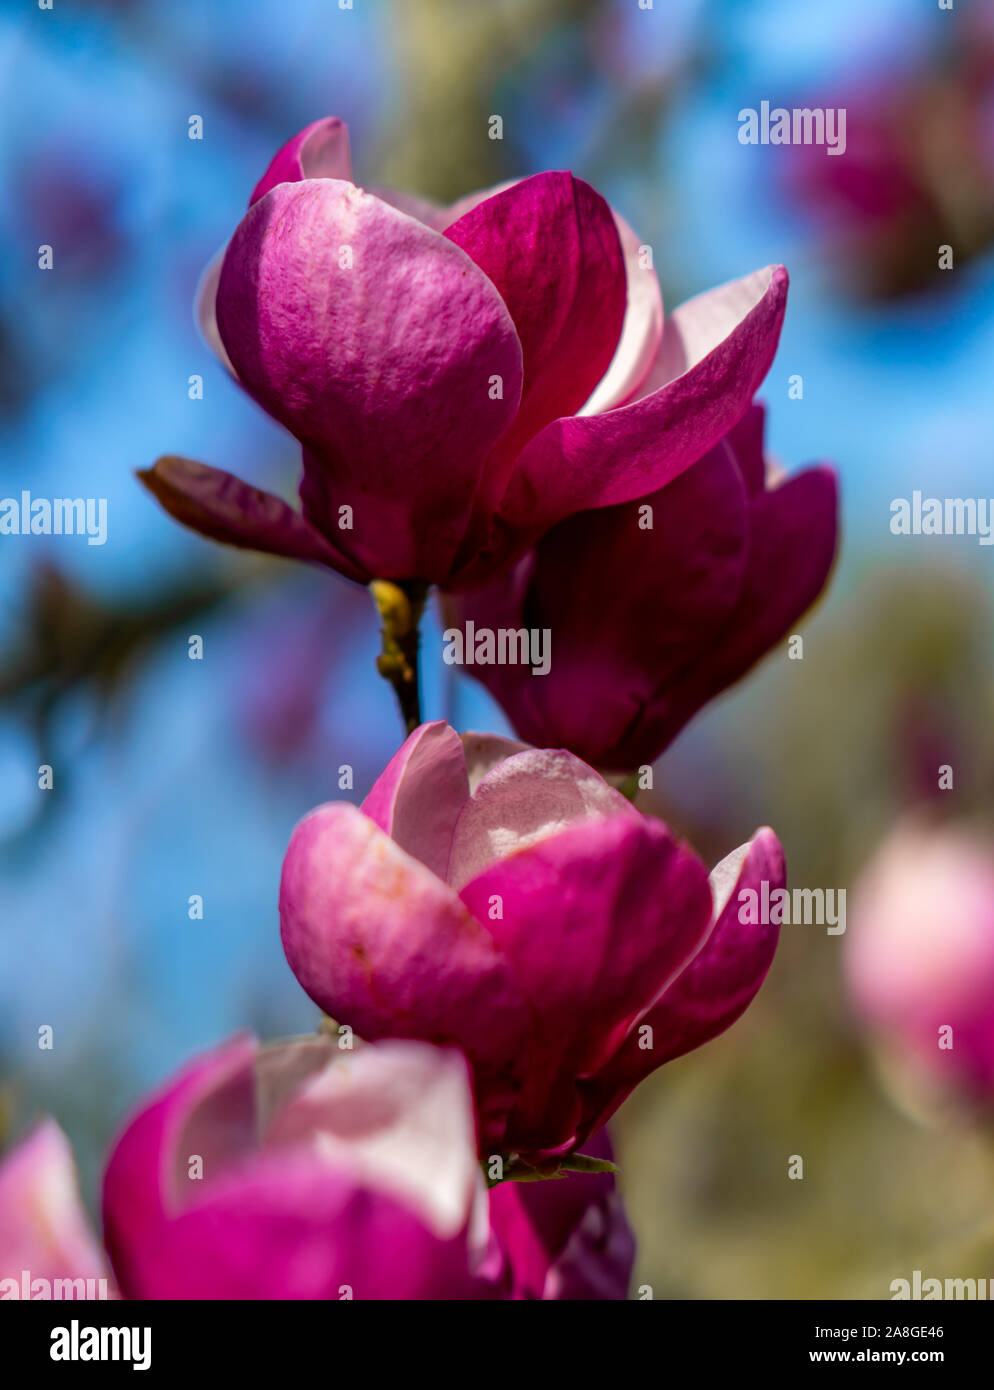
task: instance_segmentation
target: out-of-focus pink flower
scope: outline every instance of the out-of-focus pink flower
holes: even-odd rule
[[[310,1038],[258,1050],[250,1038],[239,1038],[200,1058],[139,1109],[114,1148],[103,1183],[106,1239],[119,1285],[81,1205],[71,1147],[55,1121],[45,1120],[0,1162],[0,1296],[166,1298],[198,1299],[625,1298],[635,1247],[610,1173],[532,1183],[518,1196],[509,1182],[486,1195],[476,1155],[472,1105],[464,1061],[454,1051],[395,1041],[343,1053],[330,1039]],[[612,1156],[605,1134],[591,1146],[596,1157]]]
[[[889,1059],[907,1063],[921,1079],[956,1093],[994,1104],[994,847],[962,829],[910,823],[898,828],[875,855],[854,890],[846,942],[845,965],[850,996],[861,1017],[878,1038]]]
[[[987,250],[994,241],[994,36],[989,4],[958,9],[941,26],[950,32],[944,42],[930,46],[918,61],[865,79],[858,90],[839,90],[815,101],[810,93],[802,105],[847,111],[845,154],[827,158],[823,145],[791,145],[781,165],[787,192],[820,226],[846,289],[886,298],[944,284],[945,275],[938,265],[939,247],[950,245],[959,266]]]
[[[139,1110],[115,1145],[104,1178],[105,1241],[121,1291],[128,1298],[366,1299],[494,1297],[494,1288],[475,1273],[487,1237],[486,1196],[476,1158],[472,1103],[463,1059],[453,1051],[395,1042],[343,1053],[328,1039],[315,1038],[259,1050],[252,1039],[243,1036],[198,1059]],[[19,1277],[22,1269],[49,1279],[107,1276],[107,1265],[79,1205],[71,1152],[58,1126],[47,1120],[0,1165],[0,1277]]]
[[[0,1163],[0,1298],[31,1296],[31,1286],[36,1280],[49,1283],[48,1297],[56,1296],[56,1287],[68,1297],[100,1297],[102,1280],[108,1297],[116,1293],[107,1257],[91,1229],[80,1199],[71,1146],[61,1129],[51,1118],[41,1122]],[[33,1296],[45,1297],[37,1286]]]
[[[113,1149],[103,1184],[106,1242],[124,1293],[139,1298],[286,1298],[295,1299],[469,1297],[478,1292],[472,1266],[473,1215],[485,1222],[485,1200],[473,1145],[473,1114],[464,1061],[455,1052],[395,1043],[344,1053],[321,1038],[261,1050],[244,1037],[197,1061],[137,1113]]]
[[[247,391],[303,444],[302,512],[224,472],[182,458],[166,458],[139,476],[178,520],[216,540],[328,565],[355,580],[414,579],[461,588],[480,584],[564,516],[645,496],[680,474],[740,419],[772,362],[783,318],[788,280],[783,267],[769,267],[684,304],[665,323],[656,275],[636,236],[593,189],[567,172],[550,172],[471,195],[446,210],[389,191],[367,192],[353,184],[346,126],[331,117],[307,127],[277,153],[225,251],[204,276],[199,310],[204,333]]]
[[[621,771],[653,762],[701,707],[737,680],[791,629],[824,588],[836,549],[838,501],[835,472],[813,467],[787,479],[768,477],[763,451],[764,413],[755,405],[723,441],[672,483],[641,501],[578,515],[554,527],[514,569],[477,592],[450,597],[446,604],[447,620],[460,629],[540,629],[550,632],[550,669],[538,675],[528,665],[469,665],[465,667],[499,700],[521,738],[540,746],[564,746],[598,767]]]
[[[719,864],[709,883],[705,866],[658,821],[645,818],[591,768],[565,751],[541,751],[487,736],[459,736],[443,722],[417,728],[386,767],[361,808],[340,802],[321,806],[296,827],[284,864],[279,905],[284,949],[300,984],[327,1012],[366,1038],[410,1037],[459,1045],[473,1067],[481,1152],[517,1153],[532,1161],[573,1151],[608,1118],[635,1085],[658,1066],[712,1038],[738,1017],[760,986],[776,950],[776,927],[740,923],[738,890],[765,880],[778,887],[785,881],[781,846],[768,828]]]
[[[567,1178],[534,1182],[503,1182],[490,1193],[490,1224],[507,1265],[506,1297],[529,1300],[621,1300],[627,1297],[635,1253],[635,1241],[612,1173],[570,1174]],[[587,1154],[612,1161],[613,1151],[605,1129],[586,1144]]]

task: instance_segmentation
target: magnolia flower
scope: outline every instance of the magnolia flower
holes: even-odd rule
[[[466,668],[499,700],[520,736],[539,746],[564,746],[599,767],[622,771],[653,762],[703,705],[727,688],[789,632],[825,586],[835,553],[837,529],[837,484],[830,468],[810,468],[787,480],[768,476],[763,453],[764,411],[755,405],[727,437],[672,483],[641,501],[581,514],[556,525],[513,570],[475,593],[449,597],[446,619],[460,629],[545,629],[552,647],[547,672],[534,674],[526,665],[474,665]]]
[[[104,1179],[105,1242],[121,1293],[127,1298],[365,1299],[491,1296],[491,1286],[475,1275],[473,1247],[486,1242],[486,1198],[475,1153],[472,1105],[462,1059],[455,1052],[394,1042],[343,1054],[330,1040],[317,1038],[261,1050],[243,1036],[198,1059],[137,1112],[112,1151]],[[65,1276],[106,1275],[107,1269],[80,1216],[69,1146],[50,1120],[34,1131],[0,1169],[0,1278],[25,1269]]]
[[[643,816],[591,768],[567,752],[534,750],[497,738],[458,735],[443,722],[417,728],[387,766],[360,809],[344,802],[321,806],[297,825],[284,864],[280,897],[282,939],[289,963],[306,992],[328,1013],[366,1038],[407,1037],[458,1045],[472,1063],[481,1154],[511,1153],[536,1162],[573,1151],[604,1123],[634,1086],[656,1067],[717,1035],[738,1017],[758,989],[772,960],[778,928],[739,921],[739,894],[744,887],[785,882],[781,845],[766,828],[720,864],[709,881],[704,865],[659,822]]]
[[[991,845],[956,827],[932,828],[910,822],[898,828],[875,855],[854,889],[844,957],[849,994],[857,1011],[878,1042],[887,1073],[905,1094],[945,1091],[948,1096],[972,1097],[989,1105],[994,1101],[994,852]]]
[[[242,1036],[196,1061],[140,1108],[113,1149],[104,1182],[106,1253],[93,1234],[82,1206],[70,1144],[54,1120],[44,1120],[0,1164],[0,1298],[364,1299],[429,1298],[625,1298],[635,1249],[612,1174],[572,1175],[564,1181],[528,1183],[528,1196],[503,1195],[508,1182],[486,1194],[476,1157],[473,1114],[464,1061],[454,1051],[395,1041],[344,1053],[329,1038],[308,1038],[261,1049]],[[598,1156],[611,1157],[606,1134],[592,1145]]]
[[[770,267],[688,302],[663,323],[662,304],[650,252],[592,188],[567,172],[549,172],[473,195],[445,210],[394,192],[367,192],[354,184],[344,123],[326,118],[307,127],[277,153],[223,254],[205,274],[198,309],[204,333],[251,397],[299,439],[304,453],[300,511],[218,469],[171,456],[139,476],[173,517],[216,540],[326,565],[355,580],[392,579],[470,587],[490,577],[550,526],[575,512],[626,502],[661,488],[712,447],[743,414],[773,360],[784,313],[788,277],[782,267]]]

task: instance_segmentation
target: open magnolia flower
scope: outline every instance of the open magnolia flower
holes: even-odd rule
[[[224,252],[206,274],[199,304],[204,334],[250,395],[302,443],[301,511],[221,470],[170,456],[139,476],[172,516],[213,539],[330,566],[353,580],[392,579],[471,587],[493,575],[553,524],[576,512],[620,504],[659,489],[705,453],[741,418],[773,360],[785,309],[787,275],[772,266],[691,300],[666,320],[648,249],[592,188],[567,172],[549,172],[470,196],[446,210],[391,192],[368,193],[354,184],[343,122],[326,118],[304,129],[275,156]]]
[[[0,1164],[0,1297],[172,1299],[624,1298],[632,1266],[633,1242],[610,1175],[584,1176],[553,1184],[556,1196],[494,1200],[493,1224],[476,1152],[472,1101],[464,1061],[455,1051],[396,1041],[344,1052],[328,1038],[310,1038],[259,1049],[250,1037],[239,1037],[194,1062],[137,1111],[113,1150],[103,1182],[106,1254],[91,1232],[80,1201],[71,1149],[55,1121],[42,1121]],[[606,1136],[598,1136],[598,1152],[609,1155]]]
[[[471,621],[477,630],[538,629],[550,633],[551,657],[547,671],[537,675],[525,664],[472,665],[466,668],[499,700],[521,737],[538,746],[565,746],[598,767],[623,771],[652,762],[704,704],[727,688],[788,633],[824,587],[834,559],[837,531],[837,482],[831,468],[810,468],[790,478],[768,477],[763,451],[764,411],[755,405],[718,445],[666,487],[640,501],[580,514],[557,525],[509,572],[482,589],[446,599],[447,620],[462,629]]]
[[[762,829],[712,873],[657,820],[646,818],[588,766],[567,752],[531,750],[499,738],[459,736],[444,722],[415,729],[382,774],[360,809],[344,802],[321,806],[296,827],[284,863],[280,899],[282,938],[288,960],[302,986],[330,1015],[365,1038],[406,1037],[457,1045],[472,1065],[481,1153],[512,1154],[532,1163],[571,1153],[602,1125],[636,1084],[658,1066],[719,1034],[740,1015],[758,989],[772,960],[778,932],[774,925],[739,921],[741,889],[784,885],[782,848],[771,830]]]

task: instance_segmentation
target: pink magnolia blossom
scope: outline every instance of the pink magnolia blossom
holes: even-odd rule
[[[139,1109],[114,1147],[104,1177],[105,1242],[122,1295],[131,1298],[366,1299],[491,1296],[474,1271],[473,1245],[486,1237],[486,1198],[475,1153],[472,1104],[463,1060],[454,1052],[396,1043],[341,1054],[331,1041],[317,1038],[259,1050],[252,1039],[243,1036],[198,1059]],[[71,1153],[59,1129],[49,1120],[28,1137],[0,1170],[0,1272],[22,1268],[73,1276],[107,1270],[75,1204]]]
[[[994,1105],[994,846],[956,827],[931,828],[912,821],[899,827],[877,852],[854,889],[846,941],[845,965],[850,996],[858,1012],[890,1058],[908,1066],[901,1068],[953,1096],[969,1097]]]
[[[170,456],[140,476],[172,516],[213,539],[330,566],[356,581],[417,579],[464,589],[487,579],[556,522],[578,511],[626,502],[659,489],[699,458],[740,419],[772,362],[786,305],[787,277],[782,267],[769,267],[682,305],[664,323],[657,277],[634,233],[589,185],[565,172],[548,172],[475,194],[444,210],[395,192],[366,192],[353,182],[346,126],[331,117],[308,126],[277,153],[223,254],[204,275],[199,311],[204,333],[250,395],[301,441],[303,452],[301,511],[221,470]]]
[[[832,469],[810,468],[786,480],[768,476],[763,453],[764,411],[755,405],[723,440],[667,487],[639,501],[578,515],[556,525],[515,568],[482,589],[446,600],[447,621],[462,630],[543,629],[551,635],[549,671],[534,674],[528,665],[467,665],[466,669],[496,697],[521,737],[538,746],[564,746],[598,767],[622,771],[653,762],[696,712],[738,679],[791,630],[825,585],[836,552],[838,489]],[[645,504],[651,506],[651,528],[643,524]]]
[[[106,1253],[93,1234],[81,1203],[70,1145],[54,1120],[44,1120],[0,1162],[0,1297],[114,1297],[168,1299],[624,1298],[635,1249],[610,1173],[535,1184],[521,1207],[495,1187],[488,1200],[476,1155],[472,1102],[464,1062],[457,1053],[415,1043],[389,1042],[344,1053],[331,1039],[314,1037],[259,1049],[243,1036],[199,1058],[141,1106],[114,1147],[103,1182]],[[607,1136],[598,1136],[596,1152],[609,1157]]]
[[[705,866],[658,821],[644,817],[591,768],[567,752],[526,749],[502,739],[457,734],[443,722],[415,729],[380,777],[361,808],[338,802],[317,808],[296,827],[284,863],[280,899],[282,938],[288,960],[302,986],[330,1015],[367,1038],[407,1037],[458,1045],[473,1067],[481,1152],[517,1153],[532,1161],[574,1150],[605,1122],[633,1087],[656,1067],[716,1036],[739,1016],[760,986],[775,952],[777,928],[739,922],[740,888],[785,881],[781,846],[768,828],[720,863],[709,881]]]

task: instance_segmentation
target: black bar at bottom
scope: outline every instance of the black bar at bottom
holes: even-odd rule
[[[20,1364],[19,1384],[30,1384],[35,1371],[61,1366],[67,1383],[80,1374],[137,1373],[183,1385],[186,1374],[258,1375],[264,1367],[279,1370],[282,1385],[371,1371],[379,1379],[390,1361],[406,1374],[428,1361],[442,1382],[478,1376],[482,1368],[466,1365],[467,1355],[483,1355],[487,1380],[532,1378],[546,1356],[560,1377],[573,1357],[607,1359],[620,1376],[635,1371],[631,1356],[641,1354],[662,1374],[688,1360],[697,1372],[817,1368],[836,1373],[872,1365],[965,1370],[988,1352],[992,1327],[990,1302],[665,1302],[627,1306],[516,1308],[504,1312],[493,1304],[305,1303],[154,1303],[39,1301],[0,1308],[0,1356],[5,1367]]]

